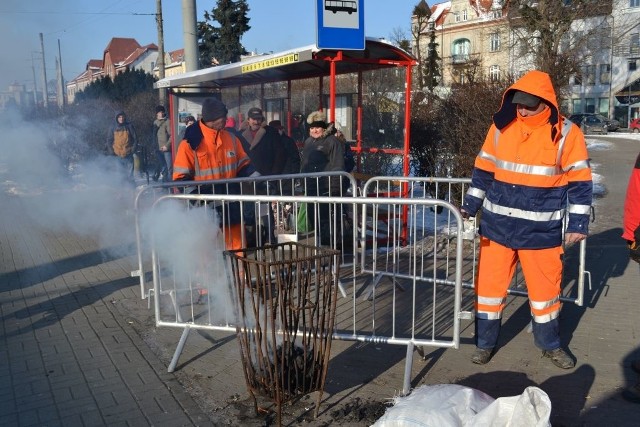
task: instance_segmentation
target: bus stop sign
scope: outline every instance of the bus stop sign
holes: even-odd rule
[[[365,50],[364,16],[364,0],[317,0],[317,47],[321,49],[344,50]]]

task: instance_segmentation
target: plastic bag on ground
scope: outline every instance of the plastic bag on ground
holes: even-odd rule
[[[513,427],[517,426],[550,427],[551,402],[546,393],[537,387],[527,387],[521,395],[495,399],[479,390],[454,384],[444,384],[442,385],[422,386],[413,390],[410,395],[394,398],[394,406],[388,409],[385,413],[373,426],[378,427],[402,427],[406,426],[417,427],[421,426],[438,427],[468,426],[473,427]]]

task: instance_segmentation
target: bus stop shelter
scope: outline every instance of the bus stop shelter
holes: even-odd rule
[[[173,150],[177,149],[177,137],[185,126],[184,119],[189,115],[199,118],[203,99],[213,96],[219,97],[227,106],[230,116],[241,122],[250,107],[261,107],[267,121],[280,120],[289,134],[300,144],[307,136],[305,118],[313,110],[326,110],[328,120],[339,124],[357,155],[357,171],[362,172],[362,160],[368,156],[387,157],[385,164],[399,167],[398,175],[409,176],[409,156],[412,68],[417,62],[411,54],[383,40],[367,37],[364,50],[329,50],[310,45],[281,52],[252,57],[247,60],[170,76],[156,82],[155,88],[168,91],[169,115],[172,124]],[[370,174],[388,173],[390,169],[371,166]]]

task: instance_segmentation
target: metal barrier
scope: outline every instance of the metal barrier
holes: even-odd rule
[[[370,248],[371,237],[363,226],[358,234],[357,224],[364,222],[352,221],[356,233],[349,237],[352,245],[345,239],[341,239],[335,219],[341,209],[350,208],[352,213],[366,212],[399,211],[406,209],[411,212],[444,210],[452,219],[451,232],[460,228],[462,219],[455,206],[445,201],[421,199],[289,196],[167,194],[158,198],[148,210],[164,222],[173,214],[180,214],[183,218],[175,221],[182,225],[176,230],[153,229],[149,244],[152,256],[153,292],[157,326],[179,327],[184,329],[169,370],[174,369],[191,328],[235,331],[239,324],[233,312],[227,291],[230,285],[223,273],[222,253],[229,226],[224,220],[224,212],[232,202],[240,204],[242,213],[246,207],[268,202],[293,205],[305,203],[317,227],[308,235],[300,234],[297,239],[302,243],[316,244],[322,241],[323,215],[329,214],[330,247],[342,246],[342,265],[334,270],[343,286],[343,298],[338,299],[333,339],[408,345],[404,390],[409,390],[414,345],[437,347],[459,347],[460,318],[470,318],[470,313],[461,310],[463,248],[462,233],[456,233],[450,248],[456,248],[447,265],[428,265],[424,260],[423,268],[433,270],[438,277],[448,271],[453,287],[443,287],[431,285],[407,273],[416,270],[414,248],[407,246],[404,251],[396,250],[396,279],[409,291],[399,292],[395,289],[374,292],[373,297],[366,300],[359,298],[375,275],[358,270],[358,266],[373,263],[380,254]],[[407,234],[413,242],[423,237],[422,223],[415,221],[407,224]],[[170,239],[180,239],[173,245],[167,244],[167,232]],[[359,258],[366,261],[344,262]]]
[[[241,325],[234,313],[222,255],[233,227],[229,214],[234,208],[241,220],[263,216],[261,207],[267,206],[274,211],[273,224],[264,226],[274,232],[276,242],[294,241],[313,246],[324,246],[341,250],[341,265],[334,270],[342,296],[337,302],[334,339],[407,345],[403,391],[409,392],[414,346],[459,348],[460,320],[473,318],[474,292],[463,293],[463,288],[472,290],[477,257],[477,241],[474,222],[464,222],[458,209],[470,180],[448,179],[379,177],[366,182],[362,197],[323,197],[317,195],[318,179],[344,179],[338,174],[294,176],[300,182],[291,193],[304,195],[276,195],[268,185],[261,192],[258,184],[271,181],[276,186],[283,177],[261,177],[261,181],[251,179],[218,181],[214,184],[233,185],[243,181],[250,189],[239,194],[185,194],[183,187],[209,185],[214,183],[173,183],[152,187],[154,200],[143,208],[145,213],[172,227],[150,227],[148,239],[139,239],[139,249],[150,251],[153,288],[146,289],[144,282],[143,255],[139,253],[142,295],[153,296],[157,326],[179,327],[184,330],[168,371],[173,371],[191,328],[235,332]],[[571,301],[581,305],[584,279],[584,241],[580,247],[578,284],[580,297]],[[253,233],[258,246],[267,242],[258,238],[261,234],[244,226],[242,230],[243,246]],[[521,278],[516,277],[510,293],[519,295]],[[136,200],[136,212],[141,216],[142,206],[143,189]],[[299,213],[306,208],[307,223],[304,228]],[[144,221],[136,217],[137,233],[141,233]],[[351,179],[350,194],[356,194],[355,184]],[[391,286],[384,286],[383,279],[389,279]]]
[[[368,197],[390,196],[416,199],[442,199],[450,202],[457,206],[462,206],[471,179],[427,177],[423,178],[375,177],[368,180],[363,187],[362,193]],[[413,217],[407,212],[390,212],[397,224],[411,220],[423,222],[432,232],[429,236],[425,235],[430,247],[437,247],[439,251],[414,251],[419,258],[416,269],[408,274],[417,276],[422,280],[433,283],[448,285],[452,284],[446,273],[443,277],[427,276],[421,267],[424,256],[432,256],[435,264],[439,256],[448,259],[452,252],[448,249],[453,235],[449,227],[451,217],[442,215],[420,215]],[[590,272],[585,270],[586,240],[582,240],[578,248],[578,272],[574,279],[568,277],[564,268],[563,293],[560,298],[563,302],[567,302],[582,306],[584,301],[585,278],[587,278],[591,290],[591,279]],[[463,274],[464,278],[462,286],[467,289],[474,289],[478,246],[476,217],[465,221],[464,244],[471,249],[472,264],[465,264]],[[377,262],[375,266],[363,265],[361,270],[375,274],[372,290],[383,277],[397,277],[393,270],[394,266],[393,250],[396,246],[384,247],[388,255]],[[391,235],[391,242],[404,239],[401,227],[388,225],[387,222],[368,226],[377,228],[372,232]],[[528,297],[522,273],[518,267],[507,294]],[[565,252],[570,248],[565,247]]]
[[[131,277],[139,277],[141,296],[145,300],[153,290],[151,278],[146,274],[151,272],[151,260],[148,256],[151,252],[147,236],[151,230],[143,231],[143,220],[151,205],[160,197],[170,194],[232,194],[245,195],[249,194],[280,195],[307,195],[326,188],[328,195],[340,197],[354,195],[358,192],[356,181],[350,174],[343,172],[325,172],[314,174],[297,174],[205,181],[177,181],[150,185],[141,188],[136,195],[134,203],[138,269],[131,272]],[[241,221],[248,225],[244,231],[245,241],[262,244],[270,237],[275,237],[280,241],[297,240],[299,235],[309,233],[300,231],[295,219],[301,204],[273,203],[270,201],[252,206],[248,205],[241,213]],[[338,224],[341,231],[350,224],[345,220]],[[164,226],[172,227],[177,224],[165,224]]]

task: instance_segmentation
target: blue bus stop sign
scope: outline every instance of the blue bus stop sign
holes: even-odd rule
[[[364,4],[365,0],[317,0],[317,47],[321,49],[348,50],[365,50],[364,16]]]

